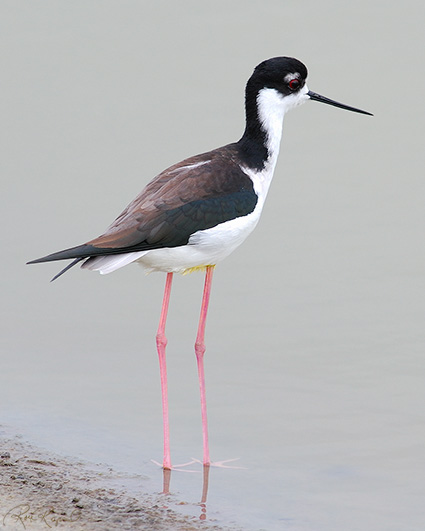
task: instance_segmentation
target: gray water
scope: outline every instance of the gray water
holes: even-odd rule
[[[215,2],[1,2],[0,10],[1,44],[2,316],[0,394],[1,420],[30,440],[49,449],[147,476],[149,489],[161,490],[161,472],[149,459],[161,460],[162,444],[160,392],[155,341],[165,275],[146,275],[134,264],[106,277],[75,269],[51,285],[48,281],[58,270],[58,264],[26,267],[25,261],[96,237],[155,174],[180,159],[238,139],[243,129],[243,87],[255,64],[274,55],[295,55],[309,66],[309,89],[375,113],[373,119],[311,102],[286,116],[280,160],[260,224],[246,243],[216,269],[207,328],[206,376],[212,460],[236,458],[243,469],[211,469],[207,516],[224,525],[236,524],[246,529],[313,531],[400,531],[424,530],[425,400],[425,286],[423,141],[425,121],[421,101],[425,92],[423,20],[425,13],[423,1],[295,2]],[[193,348],[203,282],[201,273],[175,278],[167,327],[172,457],[176,464],[201,455],[202,446],[197,377]],[[202,474],[174,473],[170,487],[179,500],[195,504],[201,498]]]

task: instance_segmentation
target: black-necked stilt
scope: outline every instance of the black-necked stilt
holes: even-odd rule
[[[165,328],[173,273],[183,273],[198,269],[206,269],[204,290],[195,349],[198,367],[202,415],[204,464],[210,464],[208,441],[203,357],[205,352],[204,333],[214,266],[240,245],[255,227],[259,219],[274,171],[279,151],[284,114],[290,109],[310,99],[363,114],[370,113],[331,100],[309,90],[306,85],[307,69],[297,58],[277,57],[263,62],[256,67],[246,86],[246,127],[242,138],[237,142],[185,160],[170,167],[153,179],[102,235],[82,245],[51,254],[30,262],[35,263],[69,259],[75,259],[51,280],[57,278],[75,264],[82,262],[80,267],[106,274],[135,261],[152,271],[162,271],[167,273],[165,289],[159,326],[156,338],[160,365],[164,429],[164,468],[171,468],[165,352],[166,345]]]

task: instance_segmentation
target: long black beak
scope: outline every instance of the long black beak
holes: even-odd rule
[[[309,92],[307,93],[311,100],[320,102],[334,106],[343,109],[363,114],[373,116],[373,114],[363,110],[349,106],[327,98],[316,93],[311,91],[307,91]]]

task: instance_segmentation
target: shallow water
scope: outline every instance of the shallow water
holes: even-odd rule
[[[135,264],[106,277],[75,269],[53,284],[47,282],[60,269],[55,265],[25,267],[25,261],[84,241],[100,233],[151,177],[173,162],[238,138],[242,130],[242,88],[254,65],[276,54],[296,55],[310,67],[309,87],[316,92],[375,113],[373,119],[309,102],[286,118],[280,159],[261,222],[247,242],[216,269],[207,328],[206,378],[212,460],[236,459],[241,469],[211,469],[206,517],[248,529],[326,531],[423,529],[425,368],[424,297],[425,278],[423,148],[424,116],[418,112],[417,97],[424,90],[422,31],[423,3],[363,2],[337,7],[331,2],[312,4],[268,2],[260,9],[242,2],[197,4],[142,6],[138,3],[64,4],[51,2],[40,8],[2,3],[4,94],[0,103],[4,117],[2,177],[6,185],[1,212],[3,225],[2,324],[1,419],[31,440],[53,450],[148,476],[147,489],[162,491],[162,473],[150,460],[161,460],[162,444],[160,394],[155,338],[165,277],[160,275],[145,276]],[[172,457],[175,464],[201,457],[202,443],[194,344],[203,280],[201,273],[175,279],[167,323]],[[180,502],[199,503],[203,491],[200,465],[195,473],[172,473],[171,488]]]

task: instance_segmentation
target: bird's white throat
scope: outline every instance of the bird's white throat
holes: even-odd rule
[[[266,146],[268,153],[268,157],[262,170],[258,171],[242,166],[243,171],[252,179],[255,191],[258,196],[258,202],[257,207],[260,212],[265,201],[274,172],[279,152],[282,133],[284,115],[289,110],[303,103],[309,99],[307,86],[305,85],[301,90],[293,94],[284,96],[275,89],[269,88],[264,88],[259,91],[257,98],[258,119],[264,132],[266,133]]]
[[[262,128],[266,134],[266,145],[269,155],[267,162],[269,166],[274,169],[279,151],[282,133],[284,115],[289,110],[303,103],[309,99],[307,84],[301,90],[293,94],[285,96],[275,89],[271,88],[264,88],[259,91],[257,98],[258,117]]]

